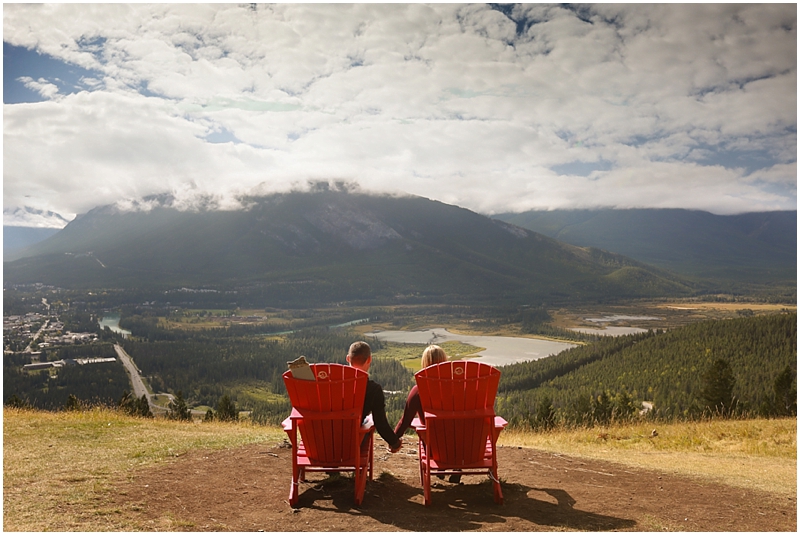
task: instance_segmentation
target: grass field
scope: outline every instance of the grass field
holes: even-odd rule
[[[386,347],[373,353],[376,358],[389,358],[398,360],[407,368],[414,373],[421,369],[421,357],[424,350],[427,346],[426,344],[410,344],[386,343]],[[456,341],[449,341],[440,344],[452,361],[453,360],[468,359],[477,356],[476,354],[486,349]]]
[[[103,409],[96,409],[84,412],[46,412],[3,408],[3,499],[4,531],[31,531],[70,530],[70,526],[81,526],[81,530],[87,529],[86,518],[91,517],[92,530],[125,530],[124,526],[113,525],[109,519],[107,500],[113,482],[139,468],[167,461],[193,449],[223,449],[250,443],[281,441],[284,435],[281,430],[242,423],[180,423],[163,419],[140,419]]]
[[[509,430],[501,435],[501,443],[528,447],[575,456],[606,460],[632,466],[709,479],[734,486],[757,489],[797,497],[797,465],[796,419],[750,420],[712,420],[699,422],[631,424],[573,430],[559,430],[531,433]]]
[[[194,449],[225,449],[253,443],[279,443],[285,436],[280,429],[241,423],[183,423],[159,419],[138,419],[103,409],[80,412],[48,412],[3,408],[4,531],[88,530],[93,531],[127,531],[129,527],[115,524],[109,500],[113,483],[139,469],[168,461]],[[632,425],[571,431],[563,430],[537,434],[507,431],[501,435],[501,444],[530,447],[569,455],[590,457],[724,482],[731,485],[759,489],[796,497],[796,419],[775,420],[719,421],[657,425],[658,437],[650,438],[652,427]]]

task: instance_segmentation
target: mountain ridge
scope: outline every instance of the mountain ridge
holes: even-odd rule
[[[450,301],[497,299],[545,301],[589,298],[688,295],[697,289],[672,274],[613,253],[566,244],[537,233],[454,206],[420,197],[395,197],[336,191],[283,193],[242,199],[245,210],[184,212],[156,203],[147,211],[124,211],[111,206],[99,207],[79,217],[54,236],[28,248],[26,257],[4,264],[7,283],[45,282],[61,286],[100,286],[165,288],[176,285],[209,285],[228,290],[241,289],[262,294],[264,300],[316,302],[363,300],[396,301],[399,296]]]
[[[577,246],[594,247],[613,251],[645,263],[688,276],[750,282],[760,280],[765,282],[796,281],[797,211],[756,212],[725,216],[695,210],[673,209],[603,209],[599,210],[560,210],[497,214],[493,217]]]

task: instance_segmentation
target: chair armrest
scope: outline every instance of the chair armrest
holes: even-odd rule
[[[431,418],[462,419],[470,419],[484,417],[495,417],[494,409],[488,408],[484,409],[457,411],[431,410],[425,410],[424,414],[426,419]]]
[[[426,425],[418,418],[420,417],[414,417],[412,421],[411,425],[415,430],[426,429]]]
[[[282,423],[281,425],[285,432],[291,430],[294,425],[294,421],[291,417],[287,417]]]
[[[344,420],[356,418],[360,419],[361,414],[360,411],[353,409],[338,411],[317,411],[306,409],[299,409],[293,407],[289,419],[294,420]]]
[[[504,429],[508,424],[508,422],[503,418],[499,416],[495,416],[494,421],[494,425],[495,429]]]
[[[375,426],[371,414],[369,414],[362,423],[361,432],[365,434],[371,432],[375,430]]]

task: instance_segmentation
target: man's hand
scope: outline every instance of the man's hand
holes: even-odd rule
[[[400,438],[397,443],[394,447],[390,447],[390,452],[392,453],[396,453],[400,451],[402,447],[402,438]]]

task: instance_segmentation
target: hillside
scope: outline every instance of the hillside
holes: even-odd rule
[[[57,233],[61,229],[51,228],[25,227],[18,226],[3,226],[3,257],[6,260],[16,257],[22,250],[32,245],[50,237]]]
[[[598,395],[608,393],[608,410],[615,406],[623,416],[626,410],[634,413],[641,408],[641,401],[651,401],[654,416],[664,418],[699,416],[704,407],[702,395],[704,374],[717,359],[723,359],[729,363],[734,379],[733,394],[743,412],[770,414],[776,379],[788,365],[791,369],[791,385],[796,391],[797,323],[796,312],[745,318],[700,322],[662,332],[651,332],[604,339],[590,345],[573,348],[546,359],[503,367],[497,410],[503,410],[510,421],[530,421],[540,401],[547,397],[552,400],[557,419],[573,422],[584,422],[588,417],[607,418],[610,414],[598,414]]]
[[[124,211],[112,206],[99,207],[77,218],[57,234],[26,249],[24,258],[4,263],[4,282],[13,284],[38,282],[70,288],[123,287],[159,291],[182,286],[250,295],[260,302],[301,306],[349,301],[388,302],[420,301],[463,302],[502,300],[519,303],[569,300],[689,295],[699,288],[671,274],[617,254],[569,245],[530,231],[453,206],[419,197],[388,197],[338,191],[314,191],[243,199],[247,209],[236,211],[180,211],[172,207],[170,198],[149,199],[150,210]]]
[[[410,439],[399,454],[389,455],[380,439],[376,440],[374,480],[369,482],[363,506],[354,508],[352,478],[311,474],[301,486],[299,507],[293,510],[286,502],[291,474],[290,450],[283,445],[284,434],[279,428],[209,422],[188,423],[127,417],[113,411],[99,410],[50,413],[4,408],[4,491],[3,526],[5,531],[129,532],[133,531],[340,532],[395,531],[707,531],[796,531],[796,419],[710,422],[659,426],[659,438],[649,438],[650,426],[608,427],[609,440],[603,442],[595,432],[501,433],[498,459],[505,504],[494,505],[486,476],[466,476],[460,485],[436,482],[431,507],[423,507],[415,441]]]
[[[749,213],[725,216],[699,211],[675,209],[606,209],[602,210],[560,210],[497,214],[496,218],[577,246],[600,248],[622,254],[643,262],[689,276],[745,282],[780,283],[788,281],[796,283],[797,211]]]

